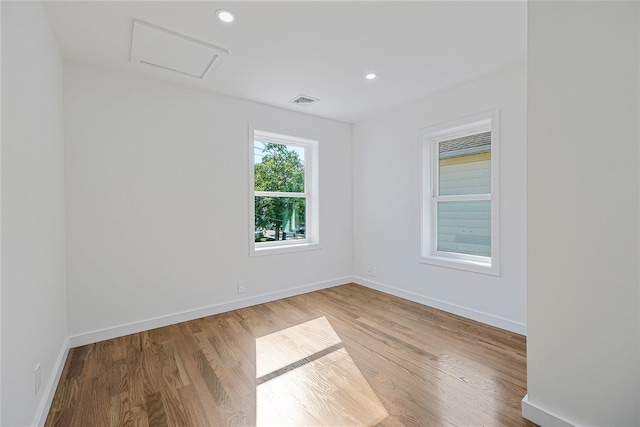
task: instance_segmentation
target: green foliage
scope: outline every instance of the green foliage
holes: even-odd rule
[[[297,152],[284,145],[279,144],[265,143],[263,149],[261,162],[254,165],[255,191],[290,192],[304,193],[304,165]],[[255,229],[275,229],[275,239],[278,240],[284,224],[290,220],[292,215],[296,215],[295,222],[304,224],[305,218],[305,199],[286,197],[255,197]],[[256,241],[264,241],[263,236],[256,236]]]
[[[263,156],[261,162],[255,165],[255,191],[300,192],[304,192],[304,166],[296,151],[290,150],[286,145],[267,143],[263,150]]]

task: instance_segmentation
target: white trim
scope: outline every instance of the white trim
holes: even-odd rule
[[[573,427],[576,425],[544,409],[537,405],[530,402],[527,394],[522,400],[522,417],[541,426],[550,427]]]
[[[420,192],[421,213],[420,234],[421,240],[419,262],[450,268],[498,276],[500,275],[499,262],[500,255],[499,184],[499,110],[495,109],[490,111],[466,117],[461,119],[423,128],[419,132],[419,141],[422,154],[420,169]],[[491,195],[440,196],[437,192],[438,186],[438,165],[436,151],[439,141],[466,136],[477,132],[481,132],[491,130]],[[483,257],[437,251],[437,223],[431,219],[436,216],[437,200],[457,200],[461,198],[467,200],[491,200],[491,257]]]
[[[68,336],[64,341],[58,356],[54,365],[54,374],[50,376],[45,388],[43,396],[47,398],[42,399],[35,415],[32,425],[36,425],[42,427],[44,425],[50,410],[53,399],[60,379],[63,371],[70,347]]]
[[[526,336],[527,332],[527,328],[525,324],[501,317],[438,299],[425,296],[381,283],[373,281],[358,276],[354,276],[353,282],[360,285],[402,298],[457,315],[495,327]]]
[[[306,242],[303,240],[289,240],[285,241],[282,241],[277,245],[268,246],[264,247],[254,248],[251,254],[253,256],[273,255],[276,254],[296,252],[314,250],[318,250],[322,248],[321,245],[313,243],[298,243],[301,242]]]
[[[321,249],[319,234],[319,171],[318,167],[319,147],[319,141],[314,139],[298,137],[280,133],[276,133],[259,129],[250,124],[249,129],[249,217],[248,221],[249,231],[249,256],[255,256],[268,255],[310,250]],[[305,155],[304,161],[305,177],[304,193],[287,193],[263,191],[255,191],[254,184],[255,140],[258,138],[268,142],[291,146],[303,147]],[[305,239],[290,241],[275,241],[256,245],[255,238],[255,196],[270,197],[297,197],[306,199],[306,216],[305,221],[306,235]]]
[[[177,313],[76,335],[66,338],[55,364],[56,368],[55,375],[51,376],[46,386],[45,391],[47,398],[43,399],[36,413],[33,424],[42,427],[47,417],[68,356],[69,349],[148,330],[251,306],[284,298],[290,297],[346,284],[353,283],[461,316],[522,335],[526,335],[526,325],[503,318],[440,300],[423,296],[377,282],[371,281],[358,276],[346,276],[340,278],[299,286],[246,298]],[[522,406],[523,417],[542,425],[548,425],[535,420],[542,420],[541,416],[547,413],[527,401],[525,396]],[[547,424],[565,427],[573,425],[568,423],[554,424]],[[557,417],[548,419],[562,420]],[[525,405],[528,411],[525,416]],[[541,413],[530,412],[535,410]]]
[[[302,294],[345,284],[352,282],[352,276],[345,277],[289,288],[274,292],[270,292],[250,297],[176,313],[140,321],[89,332],[69,337],[69,348],[90,344],[131,334],[171,325],[242,308]]]
[[[1,164],[2,140],[2,92],[1,78],[0,81],[0,166]],[[0,261],[0,343],[2,343],[2,317],[1,313],[2,301],[2,287],[1,278],[2,266]],[[2,389],[1,385],[2,373],[2,351],[0,351],[0,425],[2,422]],[[0,4],[0,48],[2,45],[2,4]],[[1,190],[2,186],[0,184],[0,224],[2,223],[1,219],[2,213],[2,201]],[[2,245],[0,243],[0,260],[2,259],[1,250]],[[0,72],[2,68],[1,65],[1,54],[0,57]],[[1,169],[1,165],[0,167],[0,176],[2,176]],[[1,235],[0,231],[0,242],[2,242]]]
[[[423,256],[418,259],[418,262],[425,264],[435,265],[448,268],[492,275],[498,275],[493,271],[492,264],[484,261],[483,257],[462,256],[458,257],[447,257],[431,255],[429,256]]]
[[[291,192],[283,193],[287,195],[286,196],[282,196],[283,192],[265,191],[254,191],[254,195],[257,197],[280,197],[301,198],[305,198],[305,200],[308,196],[308,193],[303,193]]]

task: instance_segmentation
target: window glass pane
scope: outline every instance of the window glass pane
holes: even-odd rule
[[[481,201],[462,201],[438,202],[437,209],[438,223],[437,238],[437,250],[443,252],[450,252],[491,257],[491,201],[487,200]]]
[[[306,239],[306,198],[282,197],[255,197],[255,242],[267,242],[279,240],[300,239]]]
[[[304,147],[293,146],[264,142],[256,140],[254,144],[254,191],[294,192],[305,192],[305,167],[304,162],[305,158]]]
[[[491,194],[491,131],[439,142],[438,146],[439,156],[439,195]]]

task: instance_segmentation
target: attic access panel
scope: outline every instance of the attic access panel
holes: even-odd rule
[[[177,73],[199,79],[203,79],[210,71],[219,66],[225,57],[229,54],[228,50],[145,22],[134,19],[131,53],[131,62],[135,64],[154,67]]]

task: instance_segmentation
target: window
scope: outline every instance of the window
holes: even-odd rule
[[[318,247],[318,224],[317,155],[318,145],[317,141],[310,140],[258,130],[254,130],[251,145],[251,221],[250,246],[252,255],[268,254],[311,249]]]
[[[422,242],[421,262],[498,275],[498,149],[498,111],[424,130],[422,134],[423,153]]]

